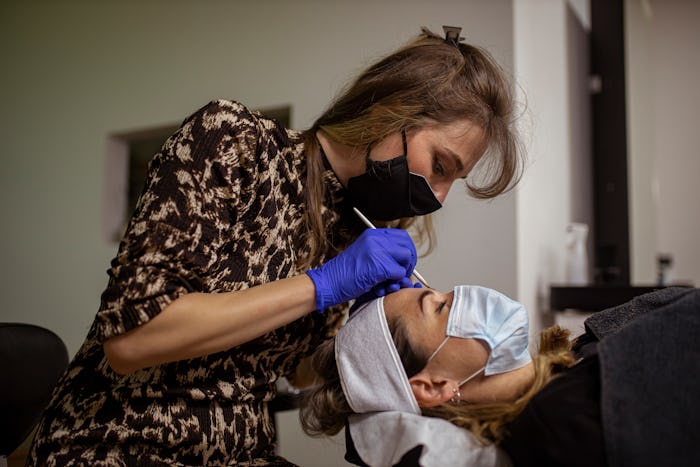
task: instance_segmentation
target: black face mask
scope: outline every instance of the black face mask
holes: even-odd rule
[[[363,174],[349,178],[347,189],[352,203],[363,213],[371,219],[387,221],[431,213],[443,206],[436,197],[427,181],[423,176],[409,172],[407,160],[407,146],[405,132],[402,131],[404,154],[395,158],[385,161],[374,161],[369,158],[369,147],[367,154],[367,171]]]

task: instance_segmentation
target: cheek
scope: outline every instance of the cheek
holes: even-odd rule
[[[411,157],[409,154],[408,163],[409,171],[416,174],[422,175],[428,182],[432,190],[441,203],[444,202],[451,185],[451,181],[447,181],[443,177],[439,177],[432,173],[432,159],[425,157],[421,158],[417,157]]]
[[[419,174],[425,177],[429,180],[432,173],[432,158],[424,156],[422,157],[413,154],[409,148],[409,154],[407,158],[408,166],[410,172],[414,173]]]
[[[412,157],[410,153],[407,159],[410,172],[421,175],[426,178],[432,190],[440,202],[443,203],[455,179],[434,174],[432,168],[432,158],[428,157]]]
[[[434,176],[429,176],[425,178],[428,182],[437,199],[443,204],[445,200],[453,183],[453,180],[442,177]]]

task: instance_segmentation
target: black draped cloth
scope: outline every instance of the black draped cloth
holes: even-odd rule
[[[695,466],[700,465],[700,346],[700,290],[689,288],[668,288],[638,297],[623,305],[600,312],[586,320],[586,332],[575,349],[582,359],[577,365],[567,370],[535,396],[518,418],[508,426],[502,446],[510,456],[516,466],[525,465]]]

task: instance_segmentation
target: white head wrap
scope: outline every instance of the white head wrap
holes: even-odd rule
[[[394,411],[417,414],[421,413],[388,326],[384,310],[383,297],[369,302],[353,314],[339,331],[335,341],[335,355],[341,383],[346,399],[354,412],[359,413]]]

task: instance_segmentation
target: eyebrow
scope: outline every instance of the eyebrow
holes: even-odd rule
[[[420,308],[421,313],[424,313],[424,299],[434,291],[432,289],[428,289],[424,291],[418,296],[418,297],[417,301]]]
[[[457,168],[456,173],[461,173],[464,169],[464,165],[462,161],[456,153],[450,149],[445,146],[442,147],[443,152],[447,154],[447,156],[451,158],[455,164]]]

